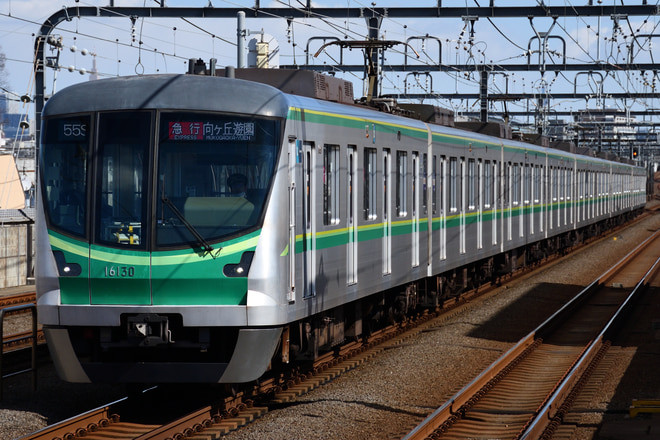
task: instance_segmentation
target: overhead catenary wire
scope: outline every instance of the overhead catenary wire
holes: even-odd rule
[[[206,27],[187,19],[186,26],[181,26],[177,31],[176,53],[162,48],[157,49],[154,44],[171,44],[171,39],[162,38],[166,33],[149,32],[152,35],[146,35],[141,46],[132,48],[138,50],[138,58],[141,50],[151,49],[154,54],[159,54],[158,58],[154,56],[154,61],[161,58],[165,60],[172,59],[188,62],[189,57],[181,56],[183,48],[180,42],[179,34],[185,27],[190,35],[200,35],[211,36],[211,41],[220,41],[224,44],[236,45],[230,41],[215,37],[214,33],[205,29]],[[326,32],[341,38],[351,37],[356,38],[364,38],[365,24],[363,20],[351,20],[347,19],[340,22],[317,14],[311,9],[307,19],[296,19],[291,22],[296,26],[301,25],[315,32]],[[469,64],[470,70],[474,71],[478,64],[495,64],[503,60],[488,61],[487,56],[492,51],[488,49],[476,50],[472,52],[463,49],[457,52],[457,64]],[[402,36],[405,41],[406,32],[416,32],[411,28],[404,32],[405,26],[402,21],[383,16],[383,25],[387,34],[394,36]],[[466,86],[474,87],[478,86],[478,79],[471,75],[465,76],[458,72],[442,72],[438,75],[445,75],[454,79],[458,87],[462,88]],[[496,20],[488,19],[492,29],[510,43],[511,46],[521,50],[522,46],[513,36],[508,35],[508,29],[500,27]],[[430,52],[422,51],[424,56],[419,63],[425,66],[431,66],[438,61],[432,59]],[[376,9],[374,4],[368,5],[355,0],[354,4],[364,6],[365,13],[376,14],[383,9]],[[306,10],[307,5],[302,2],[292,2],[288,4],[281,1],[279,3],[286,6],[293,6],[300,10]],[[64,31],[62,33],[70,32],[81,37],[92,38],[89,34],[77,29]],[[627,74],[627,81],[631,81],[630,87],[636,89],[640,87],[636,79]],[[172,28],[159,24],[156,20],[147,19],[143,20],[151,26],[161,26],[168,29]],[[404,56],[403,51],[396,49],[392,49],[387,53],[391,56]],[[623,54],[615,53],[618,49],[613,46],[615,51],[613,54],[618,60],[622,60]],[[98,25],[107,26],[107,20],[104,24],[102,19],[93,19]],[[327,54],[329,61],[336,64],[337,60],[332,54]],[[199,47],[190,47],[185,49],[204,51],[204,47],[200,45]],[[564,73],[560,73],[567,85],[573,83],[566,78]],[[125,41],[106,41],[124,46]],[[575,43],[578,48],[584,43],[576,38]],[[581,17],[576,19],[583,23],[589,23],[585,18]],[[391,74],[390,70],[384,69],[382,74],[387,75]],[[626,86],[622,81],[619,77],[618,86]],[[469,1],[465,0],[466,13],[467,15]],[[587,51],[582,51],[593,59],[587,47]],[[570,35],[570,31],[564,26],[566,35]],[[351,72],[341,72],[346,75],[355,75]],[[488,89],[498,91],[492,87],[490,82]],[[293,55],[299,48],[293,47]],[[451,53],[443,53],[444,56],[451,56]],[[612,73],[609,77],[615,77],[616,73]],[[474,3],[479,7],[479,2],[475,0]],[[301,34],[298,29],[297,38]],[[389,81],[385,84],[389,85],[393,82]],[[567,3],[573,8],[572,2]],[[72,20],[77,20],[74,14]],[[125,26],[121,31],[126,32]],[[469,40],[462,40],[467,44]],[[259,10],[260,15],[264,10]],[[552,57],[552,52],[547,53]],[[140,61],[145,62],[144,57]],[[290,55],[282,54],[286,57]],[[483,54],[483,63],[481,59]],[[194,28],[193,32],[189,31]]]

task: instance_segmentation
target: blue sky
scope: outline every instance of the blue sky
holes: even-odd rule
[[[46,76],[47,94],[77,82],[88,80],[94,53],[100,78],[148,73],[185,73],[188,58],[217,59],[220,66],[236,64],[236,20],[206,19],[171,20],[137,19],[133,24],[128,17],[107,19],[71,17],[71,21],[60,24],[55,33],[62,38],[63,49],[60,55],[60,71],[48,70]],[[409,64],[436,63],[442,50],[440,63],[469,65],[527,63],[526,50],[535,31],[545,32],[552,28],[551,35],[559,37],[550,41],[548,57],[556,59],[561,49],[560,38],[566,42],[566,56],[569,62],[587,63],[598,60],[616,63],[626,60],[632,35],[658,34],[659,17],[631,17],[621,24],[621,31],[614,31],[615,23],[610,17],[596,18],[559,18],[553,27],[551,18],[489,20],[482,18],[474,23],[474,37],[470,45],[469,28],[462,19],[384,19],[380,34],[387,40],[405,41],[412,37],[431,35],[434,39],[414,38],[411,43],[421,55],[421,61],[409,60]],[[7,56],[4,87],[18,95],[33,95],[32,63],[34,54],[34,36],[47,18],[65,6],[107,6],[109,1],[0,0],[0,50]],[[305,49],[311,37],[326,36],[344,39],[363,39],[367,33],[364,19],[313,19],[295,20],[290,26],[285,19],[248,19],[246,23],[253,39],[262,30],[280,44],[280,64],[305,64]],[[538,72],[513,73],[508,76],[509,92],[516,93],[566,92],[574,89],[598,91],[599,85],[592,75],[542,75]],[[466,71],[451,74],[434,74],[432,79],[424,77],[408,77],[406,83],[410,93],[478,92],[478,75]],[[641,92],[653,90],[653,72],[626,72],[605,77],[606,90],[620,92],[628,90]],[[659,40],[640,39],[635,51],[635,61],[644,62],[660,58]],[[382,82],[384,94],[403,93],[406,74],[389,72]],[[350,0],[338,1],[316,0],[313,5],[319,7],[370,7],[371,2]],[[552,101],[556,109],[577,109],[596,105],[596,100]],[[460,111],[478,111],[478,103],[441,100],[436,103]],[[310,60],[316,63],[333,65],[339,57],[338,49],[333,48]],[[489,0],[443,0],[443,6],[486,6]],[[403,64],[403,45],[386,52],[386,64]],[[488,85],[492,93],[503,92],[506,86],[504,75],[494,75]],[[626,106],[660,107],[654,100],[640,103],[610,101],[604,105],[622,108]],[[168,6],[206,7],[210,0],[169,1]],[[138,6],[159,7],[154,1],[115,0],[115,6]],[[361,74],[347,73],[339,75],[351,80],[358,96],[363,90]],[[211,1],[214,7],[252,6],[254,1]],[[345,63],[362,64],[362,54],[355,50],[344,54]],[[583,5],[586,1],[545,1],[552,6]],[[261,7],[288,7],[288,2],[261,0]],[[405,6],[435,6],[436,0],[413,0]],[[375,1],[377,7],[401,6],[400,1]],[[498,6],[522,6],[525,1],[495,1]],[[313,40],[310,44],[310,52],[316,52],[321,42]],[[605,4],[620,4],[619,0],[606,0]],[[627,0],[626,4],[641,4],[638,0]],[[533,53],[530,58],[537,62],[539,53]],[[300,6],[300,2],[292,1],[291,6]]]

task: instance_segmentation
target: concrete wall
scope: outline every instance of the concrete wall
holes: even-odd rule
[[[34,233],[34,224],[28,220],[23,222],[0,222],[0,288],[15,287],[33,283],[33,259],[34,245],[33,241]]]

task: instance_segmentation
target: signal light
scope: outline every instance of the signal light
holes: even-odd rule
[[[637,158],[638,156],[638,148],[634,147],[632,151],[632,155],[633,159]]]

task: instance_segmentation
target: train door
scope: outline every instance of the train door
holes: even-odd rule
[[[584,202],[583,197],[583,187],[584,179],[582,175],[582,171],[576,168],[576,213],[577,213],[576,217],[577,223],[580,224],[584,219],[582,210]]]
[[[479,158],[477,165],[477,173],[476,177],[477,181],[476,183],[477,189],[477,200],[476,200],[478,212],[478,241],[477,245],[479,249],[483,249],[483,190],[483,178],[484,168],[483,161]]]
[[[295,173],[298,154],[298,146],[299,142],[294,139],[290,139],[288,156],[289,160],[288,174],[289,182],[289,238],[288,245],[289,267],[288,278],[289,280],[287,297],[288,301],[295,301],[295,282],[296,270],[295,271],[296,246],[296,173]]]
[[[520,232],[529,237],[533,236],[535,232],[532,184],[533,164],[531,164],[526,161],[523,172],[523,198],[524,210],[523,214],[526,220],[524,223],[524,230]]]
[[[570,171],[568,167],[562,167],[560,170],[560,189],[561,209],[561,217],[558,222],[561,225],[565,226],[569,225],[570,202],[571,198],[570,195],[571,189],[570,184],[569,171]]]
[[[459,236],[459,254],[465,254],[466,252],[466,194],[465,196],[466,186],[464,183],[466,180],[466,169],[465,158],[460,158],[460,166],[458,184],[458,194],[460,194],[460,203],[458,204],[459,210],[459,227],[460,231]]]
[[[452,255],[457,249],[459,253],[464,253],[464,228],[465,224],[464,219],[463,196],[462,191],[463,159],[459,160],[455,157],[449,157],[448,182],[448,208],[452,226],[457,225],[459,230],[459,234],[450,234],[451,243],[446,244],[452,251]],[[454,240],[459,240],[455,245]]]
[[[433,217],[437,211],[436,198],[436,175],[437,171],[436,166],[437,158],[432,153],[431,141],[429,138],[429,144],[428,153],[423,154],[423,182],[422,187],[423,213],[426,217],[427,230],[426,239],[427,261],[426,259],[427,272],[427,276],[431,276],[433,272]],[[429,164],[429,159],[432,162]]]
[[[357,154],[355,145],[347,147],[347,229],[348,237],[346,262],[347,285],[357,284],[358,270],[358,244],[357,221],[357,189],[356,185],[357,167]]]
[[[447,248],[446,250],[447,237],[446,233],[447,221],[446,214],[447,216],[447,160],[445,156],[441,156],[439,166],[439,193],[440,197],[439,206],[440,211],[439,228],[439,242],[440,260],[446,260],[447,256]]]
[[[391,274],[392,266],[392,235],[391,188],[391,153],[389,149],[385,149],[383,152],[383,195],[383,219],[382,264],[383,262],[382,269],[383,274]]]
[[[506,237],[507,241],[512,240],[512,213],[511,190],[511,174],[512,164],[509,162],[504,165],[503,173],[504,171],[504,176],[503,180],[504,184],[503,192],[504,196],[504,201],[503,212],[505,212],[506,220],[505,219],[506,225]]]
[[[490,245],[497,245],[497,206],[496,199],[497,201],[496,179],[494,178],[496,171],[496,162],[494,161],[486,160],[483,164],[483,192],[482,205],[487,214],[486,217],[487,221],[490,225],[489,230],[486,230],[486,234],[490,236]]]
[[[149,193],[148,150],[150,135],[149,128],[152,127],[151,114],[143,112],[103,114],[99,119],[98,149],[96,160],[96,172],[95,198],[97,210],[93,217],[95,238],[89,249],[90,297],[90,304],[115,304],[152,305],[151,266],[150,255],[145,249],[145,232],[148,222],[146,197]],[[107,247],[125,246],[115,252]]]
[[[542,177],[543,171],[543,165],[536,165],[534,169],[534,201],[537,221],[536,222],[539,233],[544,233],[543,214],[544,209]]]
[[[607,214],[610,214],[614,212],[613,199],[614,192],[613,191],[613,185],[614,181],[613,174],[613,167],[610,165],[607,171],[606,198],[607,196]]]
[[[554,213],[557,200],[557,194],[556,169],[554,166],[550,166],[549,171],[549,179],[550,185],[549,196],[549,229],[552,230],[555,224],[555,217]]]
[[[589,218],[592,219],[595,217],[596,212],[595,208],[596,208],[595,200],[596,188],[595,180],[596,172],[594,171],[589,171]],[[632,202],[632,196],[631,199]],[[631,181],[632,183],[632,178]],[[632,189],[632,184],[631,187]]]
[[[304,288],[303,297],[306,298],[313,296],[315,292],[316,252],[316,218],[314,206],[315,206],[314,173],[314,152],[315,150],[313,142],[304,142],[303,145],[302,194],[302,234],[303,254]]]
[[[574,224],[573,199],[574,201],[574,189],[573,168],[570,166],[566,168],[566,178],[567,192],[566,190],[567,208],[568,211],[567,216],[567,224],[572,225]]]
[[[517,233],[515,236],[518,238],[524,237],[524,212],[525,210],[523,202],[523,178],[522,180],[524,164],[518,163],[513,164],[513,195],[512,199],[515,211],[516,210],[518,219],[515,225],[517,228]]]
[[[419,170],[420,166],[419,161],[419,156],[418,152],[413,152],[412,155],[412,231],[412,245],[411,247],[412,259],[411,263],[412,267],[419,267],[420,246],[419,239],[420,241],[419,226],[420,215],[419,202],[419,191],[420,185]]]
[[[499,169],[498,162],[494,160],[491,166],[491,172],[488,180],[492,182],[490,191],[492,216],[492,244],[497,245],[501,241],[501,237],[498,237],[499,228],[498,227],[498,210],[500,207],[501,201],[498,196],[499,194],[500,179],[498,178],[499,174]]]
[[[561,219],[561,214],[563,203],[562,169],[559,167],[555,167],[554,170],[555,180],[556,194],[555,198],[556,202],[555,203],[557,208],[556,211],[556,227],[559,228],[562,226]]]
[[[541,171],[541,175],[542,197],[541,204],[543,212],[542,219],[542,228],[545,232],[544,236],[548,237],[549,222],[548,213],[550,212],[549,205],[549,199],[550,201],[549,192],[550,185],[549,182],[549,160],[547,154],[546,155],[544,165]]]

